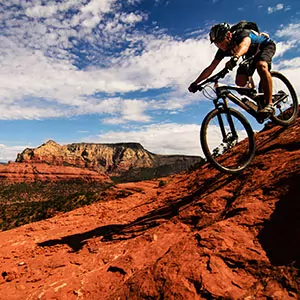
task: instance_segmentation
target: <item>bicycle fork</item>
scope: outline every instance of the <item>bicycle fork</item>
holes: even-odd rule
[[[222,135],[223,139],[221,140],[225,143],[227,143],[232,142],[238,138],[238,136],[233,122],[232,117],[228,110],[227,100],[223,98],[223,102],[225,103],[219,103],[219,105],[216,101],[215,105],[219,112],[217,115],[218,120]],[[227,121],[229,125],[231,136],[227,134],[226,133],[225,127],[221,112],[225,112]]]

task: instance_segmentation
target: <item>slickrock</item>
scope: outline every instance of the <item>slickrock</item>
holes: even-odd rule
[[[224,175],[207,164],[196,171],[155,180],[120,184],[102,201],[38,222],[0,233],[0,299],[10,300],[23,299],[89,299],[249,299],[300,299],[300,293],[300,203],[299,199],[300,187],[300,119],[295,124],[287,128],[272,126],[256,135],[258,148],[253,163],[239,176]]]

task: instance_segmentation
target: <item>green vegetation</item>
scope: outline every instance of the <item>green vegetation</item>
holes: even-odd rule
[[[104,191],[110,188],[113,184],[106,184],[94,182],[87,182],[79,179],[56,182],[46,182],[38,181],[31,183],[18,183],[7,185],[0,185],[0,230],[6,230],[29,223],[42,220],[53,216],[60,212],[65,212],[70,211],[76,208],[96,202],[101,201],[103,197]]]
[[[122,190],[118,191],[116,195],[116,199],[122,198],[126,198],[134,193],[130,192],[132,191],[125,190]]]
[[[165,186],[166,182],[162,180],[160,180],[158,186],[158,187],[162,187]]]
[[[112,175],[111,179],[115,184],[126,182],[132,182],[139,181],[150,180],[154,178],[158,178],[168,176],[168,175],[176,173],[176,167],[171,165],[163,165],[152,168],[140,168],[136,169],[132,168],[127,171],[122,175],[117,177]]]
[[[188,172],[192,172],[197,170],[200,169],[201,166],[205,164],[206,160],[204,159],[203,159],[199,162],[197,162],[189,167]]]

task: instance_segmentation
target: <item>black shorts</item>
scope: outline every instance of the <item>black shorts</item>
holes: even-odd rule
[[[237,71],[237,75],[241,75],[252,76],[254,73],[256,69],[256,63],[259,61],[264,61],[268,63],[269,69],[270,70],[271,69],[272,59],[276,51],[276,47],[275,42],[271,41],[266,45],[265,45],[255,57],[252,63],[248,65],[243,65],[239,67]]]

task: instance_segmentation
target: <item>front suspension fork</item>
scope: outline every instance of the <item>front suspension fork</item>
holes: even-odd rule
[[[219,114],[217,114],[217,116],[223,139],[222,141],[225,143],[227,143],[229,142],[228,138],[229,138],[227,134],[226,133],[225,126],[223,121],[221,112],[225,112],[228,124],[229,124],[230,131],[232,135],[231,137],[232,141],[238,138],[237,132],[235,128],[234,123],[232,119],[232,115],[230,113],[227,100],[225,99],[227,98],[222,98],[224,102],[220,102],[216,101],[215,104],[216,108],[219,110]]]

